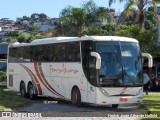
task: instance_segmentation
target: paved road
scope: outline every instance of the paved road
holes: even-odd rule
[[[32,105],[29,106],[24,108],[19,109],[18,112],[30,112],[32,113],[37,112],[42,113],[42,116],[46,117],[50,116],[48,117],[107,117],[110,115],[114,115],[118,116],[125,115],[137,114],[139,115],[147,111],[139,104],[136,104],[120,105],[119,108],[115,109],[111,108],[111,106],[95,106],[85,105],[84,107],[80,108],[77,107],[72,105],[70,102],[65,102],[63,101],[59,102],[51,100],[47,101],[48,100],[35,100],[37,101],[32,101]]]

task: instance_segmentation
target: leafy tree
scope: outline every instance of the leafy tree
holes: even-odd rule
[[[115,35],[115,33],[116,25],[112,23],[108,24],[107,24],[103,26],[102,25],[102,29],[107,31],[108,35]]]
[[[45,37],[41,35],[31,35],[29,36],[28,36],[25,42],[29,43],[34,40],[37,39],[41,39]]]
[[[61,27],[62,27],[64,33],[68,33],[68,35],[82,35],[85,25],[86,18],[86,14],[83,9],[79,8],[74,8],[69,6],[69,7],[62,10],[61,15],[62,19],[62,23]]]
[[[143,30],[137,25],[120,25],[118,28],[118,32],[117,30],[116,35],[120,36],[124,36],[134,38],[138,40],[140,44],[141,48],[143,52],[147,52],[154,48],[154,44],[157,39],[157,34],[156,30],[149,31],[147,30]]]
[[[57,35],[56,30],[51,30],[53,31],[49,31],[43,34],[42,36],[45,38],[53,37]]]
[[[18,42],[23,43],[21,42],[26,42],[29,36],[23,33],[20,33],[19,37],[18,38]]]
[[[88,35],[100,35],[101,36],[108,35],[108,34],[107,30],[105,30],[97,28],[90,28],[86,31],[84,32]]]
[[[156,16],[153,11],[145,11],[145,19],[146,17],[145,22],[145,26],[144,26],[146,30],[151,30],[158,27],[157,26],[158,21]]]
[[[37,36],[31,35],[30,35],[26,41],[28,43],[29,43],[37,38],[35,37]]]
[[[35,14],[32,14],[30,18],[33,20],[35,20],[39,18],[39,14],[37,13],[33,13]]]
[[[96,5],[92,0],[85,2],[82,4],[82,8],[76,8],[69,6],[63,9],[61,13],[60,12],[61,22],[58,24],[57,25],[56,29],[58,32],[58,34],[70,36],[82,36],[85,32],[86,30],[90,28],[94,28],[97,23],[103,19],[101,18],[107,17],[107,14],[105,9],[99,9]]]
[[[46,20],[47,19],[47,15],[43,13],[41,13],[40,15],[39,13],[39,18],[42,18]]]
[[[29,32],[39,32],[40,30],[38,26],[30,26],[28,29]]]
[[[126,1],[126,3],[124,11],[122,12],[120,17],[119,20],[120,22],[123,18],[124,20],[124,17],[130,15],[128,14],[132,13],[131,11],[133,7],[137,8],[138,14],[138,23],[140,28],[143,29],[144,29],[144,24],[145,20],[144,13],[145,9],[147,6],[148,5],[152,4],[155,12],[156,12],[157,4],[158,3],[160,3],[160,0],[120,0],[118,1],[122,2]],[[114,2],[116,1],[114,0],[109,0],[109,6]]]
[[[2,71],[0,71],[0,84],[2,81],[2,83],[7,80],[7,77],[6,72]]]
[[[8,41],[11,42],[17,42],[17,40],[18,36],[17,38],[13,37],[8,37]]]
[[[109,13],[109,9],[104,7],[99,7],[96,11],[96,13],[95,13],[97,17],[98,17],[101,22],[102,22],[107,19],[108,23],[112,22],[111,21],[111,15]]]
[[[19,31],[13,31],[6,33],[6,36],[17,38],[19,35]]]
[[[10,44],[7,42],[3,42],[0,44]]]

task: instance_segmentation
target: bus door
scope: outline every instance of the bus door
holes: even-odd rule
[[[92,56],[90,56],[89,59],[88,63],[89,61],[89,80],[87,88],[88,90],[88,102],[93,103],[97,102],[96,101],[96,89],[95,91],[96,87],[95,87],[97,84],[97,79],[96,81],[97,76],[95,75],[97,75],[96,64],[96,58]]]
[[[83,41],[81,42],[82,58],[82,63],[84,75],[84,79],[86,79],[86,85],[85,85],[87,88],[86,87],[87,91],[87,102],[91,103],[95,103],[96,97],[96,92],[95,88],[97,87],[95,87],[97,83],[96,82],[96,75],[95,62],[96,58],[93,56],[91,56],[91,52],[94,51],[94,45],[93,41]]]

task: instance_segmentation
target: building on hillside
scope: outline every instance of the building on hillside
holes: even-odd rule
[[[40,30],[44,33],[49,31],[50,30],[54,29],[54,26],[53,25],[45,24],[40,26]]]

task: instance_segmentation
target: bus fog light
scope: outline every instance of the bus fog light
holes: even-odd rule
[[[109,93],[105,90],[101,88],[99,90],[104,94],[102,95],[109,96]]]

